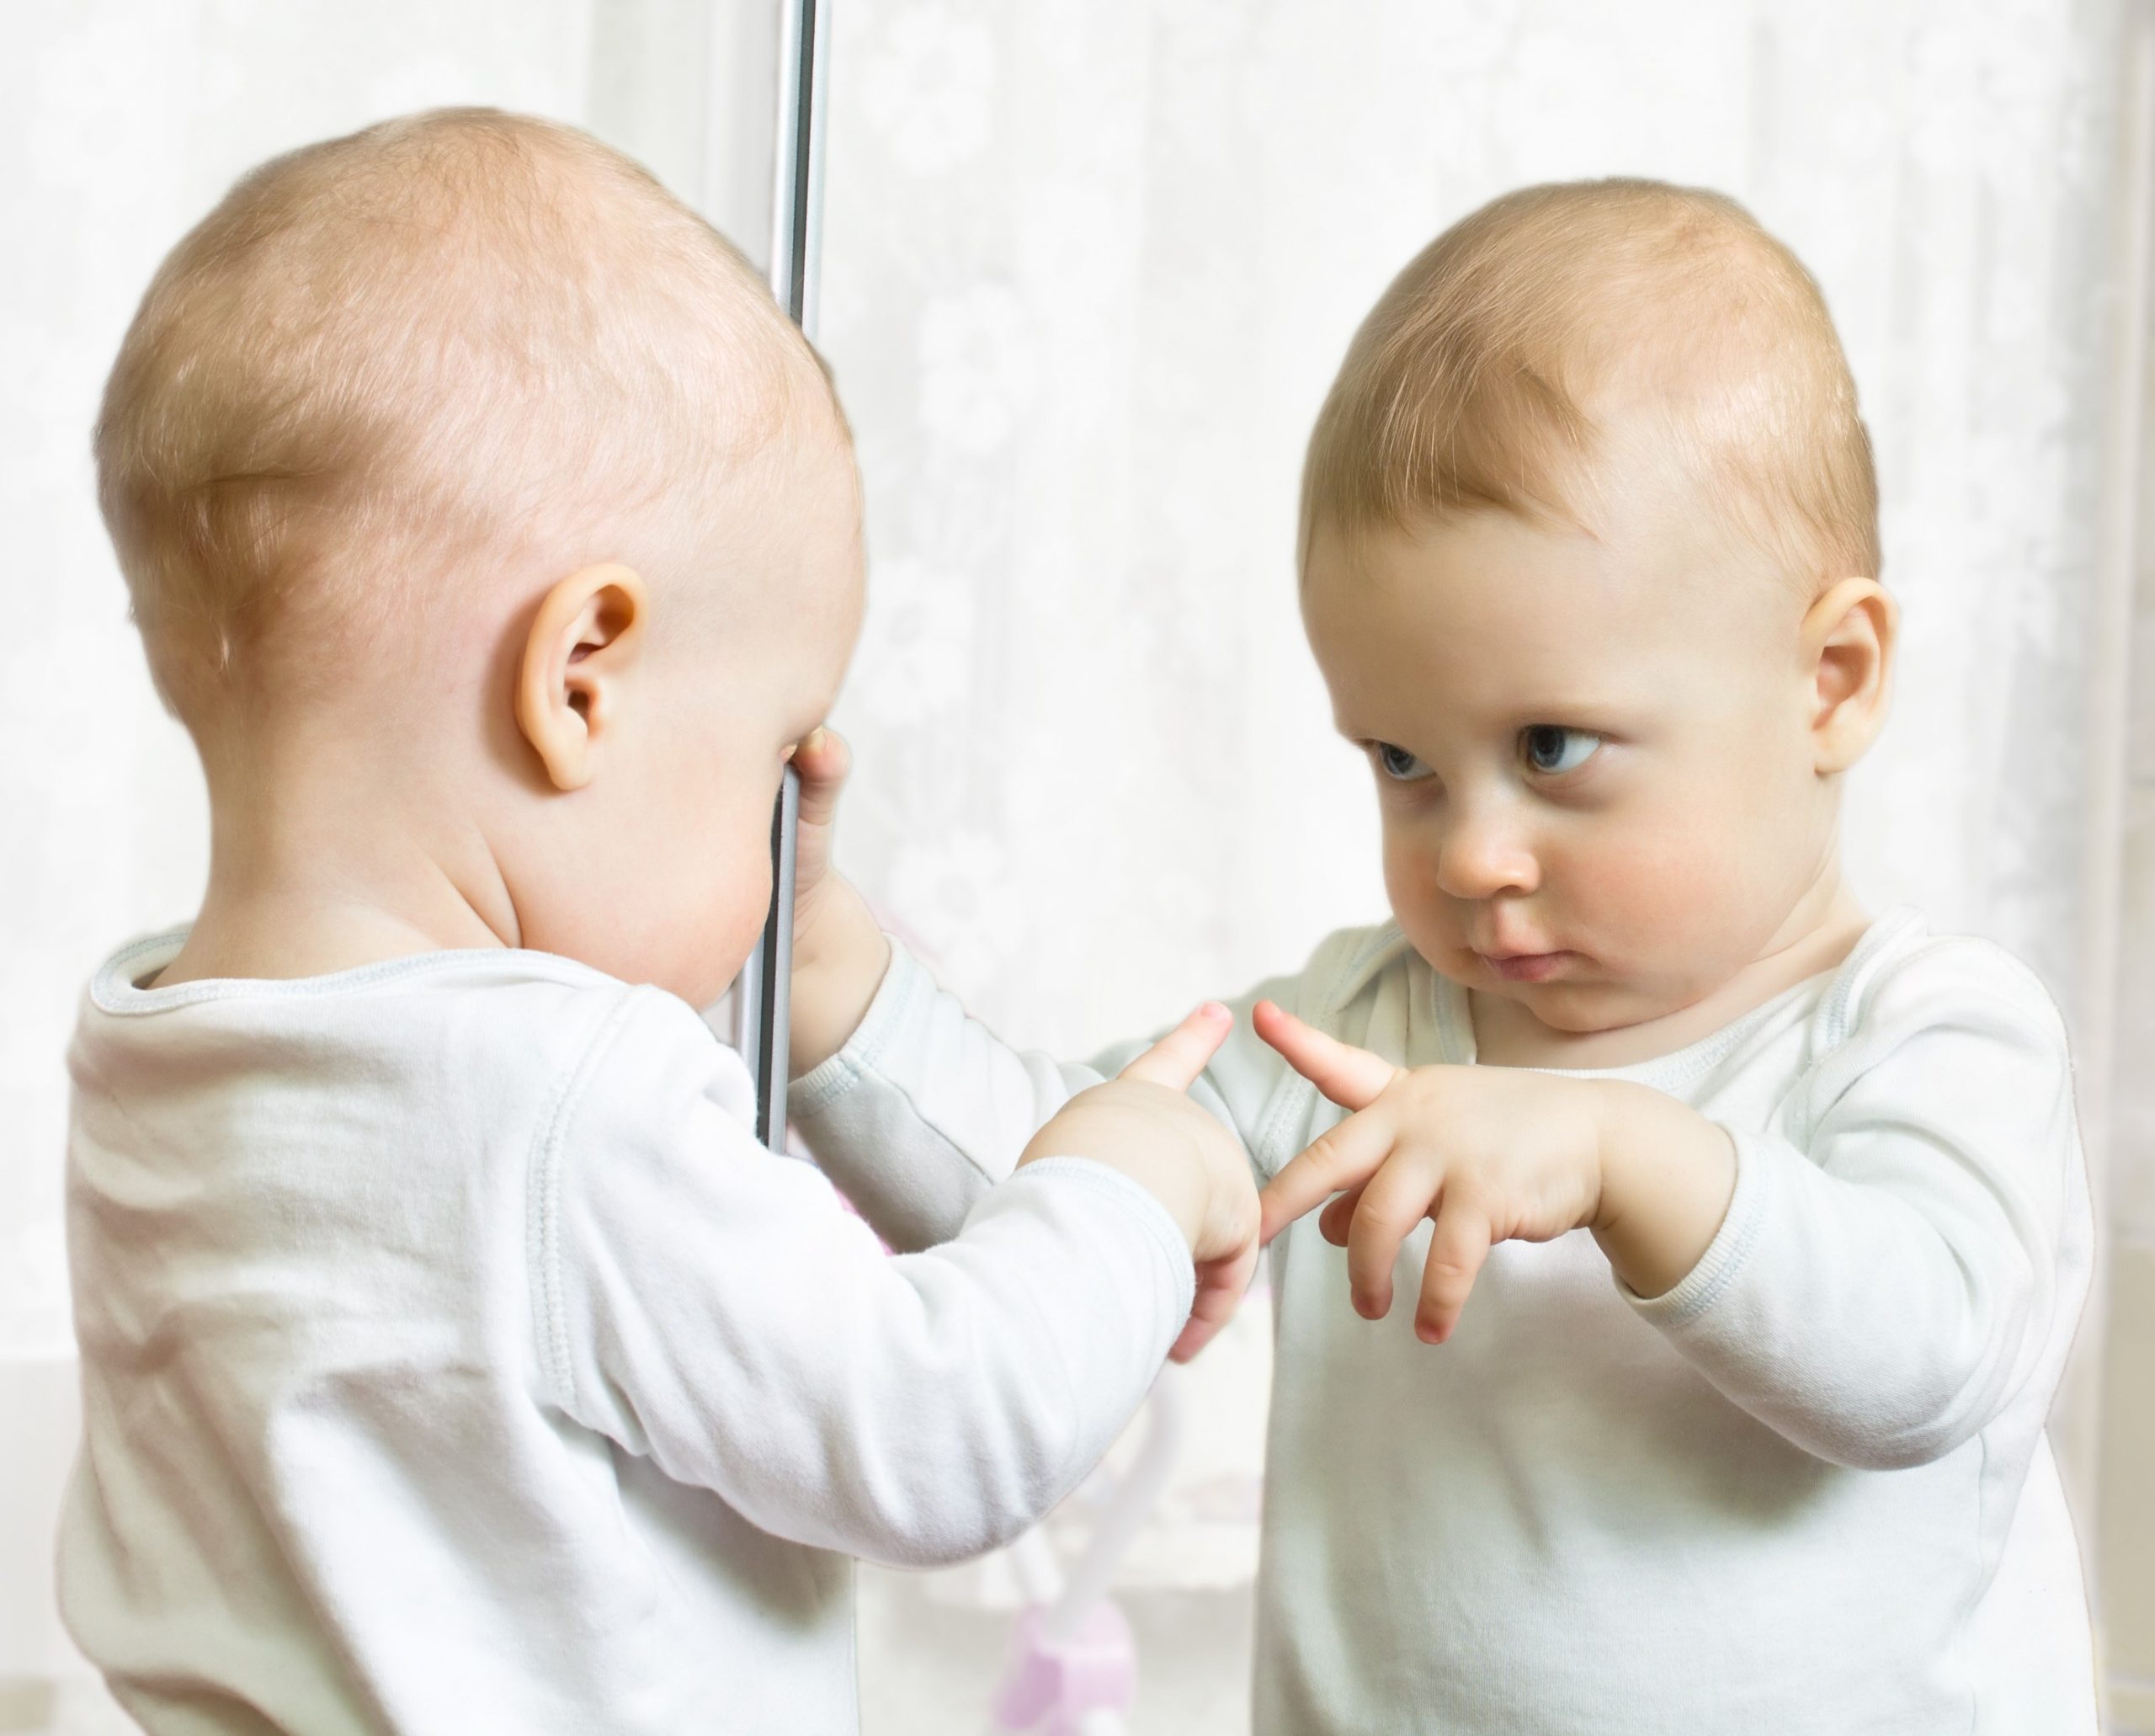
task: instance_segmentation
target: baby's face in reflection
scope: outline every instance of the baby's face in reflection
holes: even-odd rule
[[[1432,967],[1479,993],[1515,1003],[1551,1030],[1580,1034],[1636,1025],[1693,1004],[1763,956],[1835,858],[1834,786],[1818,770],[1812,727],[1817,666],[1803,654],[1805,599],[1677,486],[1647,481],[1610,495],[1594,533],[1491,508],[1348,540],[1320,525],[1304,574],[1303,615],[1343,734],[1367,753],[1381,799],[1386,889],[1402,931]]]

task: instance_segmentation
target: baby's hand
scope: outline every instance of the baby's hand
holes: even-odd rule
[[[843,739],[828,728],[819,727],[800,743],[790,761],[801,780],[795,849],[793,973],[790,1010],[791,1072],[803,1075],[842,1046],[864,1017],[887,967],[890,951],[879,924],[856,889],[832,867],[832,844],[838,796],[850,769],[850,754]]]
[[[1258,1198],[1246,1154],[1232,1132],[1185,1094],[1232,1028],[1232,1014],[1217,1003],[1206,1003],[1114,1078],[1076,1094],[1035,1133],[1019,1163],[1058,1156],[1080,1155],[1118,1169],[1153,1193],[1176,1219],[1191,1245],[1197,1283],[1190,1317],[1169,1353],[1173,1361],[1188,1361],[1231,1319],[1250,1281],[1259,1252]]]
[[[827,727],[819,727],[801,741],[790,762],[801,778],[795,860],[795,943],[796,956],[811,937],[825,904],[833,901],[832,844],[838,797],[851,769],[850,752],[843,738]]]
[[[1259,1003],[1253,1019],[1258,1034],[1332,1100],[1354,1112],[1277,1172],[1261,1195],[1265,1240],[1331,1195],[1318,1225],[1328,1241],[1347,1248],[1353,1304],[1365,1318],[1384,1318],[1392,1302],[1392,1272],[1402,1243],[1424,1216],[1435,1219],[1414,1328],[1423,1342],[1441,1343],[1450,1336],[1491,1246],[1504,1239],[1547,1241],[1579,1226],[1595,1227],[1602,1208],[1602,1098],[1596,1084],[1508,1068],[1439,1065],[1407,1070],[1319,1032],[1272,1003]]]

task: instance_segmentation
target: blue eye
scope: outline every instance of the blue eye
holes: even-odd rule
[[[1378,743],[1374,744],[1375,755],[1383,773],[1389,778],[1401,781],[1414,780],[1429,775],[1429,769],[1414,755],[1391,743]]]
[[[1601,746],[1604,738],[1591,732],[1551,725],[1530,726],[1521,735],[1522,750],[1528,764],[1536,773],[1556,776],[1575,769],[1590,759]]]

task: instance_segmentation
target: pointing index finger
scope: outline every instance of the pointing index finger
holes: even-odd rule
[[[1269,1000],[1258,1002],[1252,1019],[1257,1034],[1331,1100],[1352,1111],[1362,1109],[1389,1086],[1402,1070],[1370,1052],[1344,1043],[1319,1030]]]
[[[1177,1026],[1123,1068],[1119,1078],[1143,1080],[1186,1091],[1205,1069],[1232,1028],[1232,1014],[1221,1003],[1209,1000],[1193,1011]]]

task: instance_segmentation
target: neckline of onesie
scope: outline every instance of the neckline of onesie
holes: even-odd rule
[[[1876,916],[1840,962],[1797,982],[1711,1032],[1665,1054],[1610,1068],[1538,1067],[1521,1069],[1564,1078],[1618,1079],[1649,1085],[1671,1093],[1703,1076],[1761,1028],[1799,1006],[1805,1019],[1828,998],[1840,980],[1865,968],[1886,942],[1918,913],[1911,906],[1895,906]],[[1467,1064],[1479,1064],[1468,990],[1462,985],[1431,970],[1441,1037],[1449,1054]]]
[[[100,1012],[120,1017],[143,1016],[212,1001],[327,998],[405,978],[460,967],[521,967],[540,978],[593,986],[617,986],[615,979],[569,958],[530,949],[482,947],[428,951],[318,975],[292,978],[205,977],[166,987],[140,988],[137,979],[159,971],[178,952],[192,926],[182,925],[132,942],[111,956],[93,976],[89,999]]]

